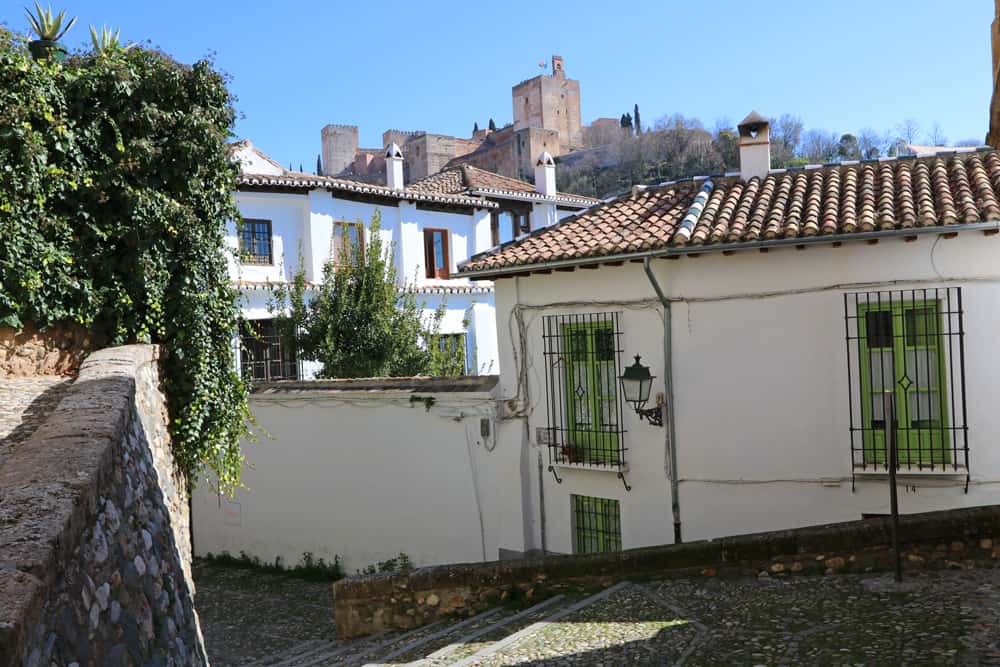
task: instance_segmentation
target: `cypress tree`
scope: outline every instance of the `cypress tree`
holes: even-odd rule
[[[320,154],[318,154],[316,164],[316,175],[321,176],[323,175],[322,162]]]
[[[473,134],[479,132],[478,122],[475,122],[474,125]]]
[[[490,117],[488,127],[490,131],[496,131],[496,125],[492,117],[491,119]]]
[[[637,135],[642,133],[642,127],[640,119],[640,114],[637,102],[634,106],[634,118],[635,130]]]

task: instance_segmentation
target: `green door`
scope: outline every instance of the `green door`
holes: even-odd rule
[[[902,464],[923,465],[948,463],[950,458],[947,429],[946,390],[939,304],[935,301],[915,301],[889,304],[867,304],[859,308],[862,414],[865,426],[863,452],[865,463],[886,463],[885,423],[883,399],[886,394],[894,397],[897,420],[895,430],[898,463]]]
[[[566,395],[570,449],[567,453],[569,460],[574,462],[615,463],[620,461],[619,440],[617,429],[617,379],[615,375],[615,356],[614,329],[610,322],[564,324],[563,334],[569,348],[566,357]]]

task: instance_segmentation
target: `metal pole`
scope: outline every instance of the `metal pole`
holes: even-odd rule
[[[883,392],[883,414],[885,429],[889,475],[891,523],[891,540],[894,563],[894,578],[897,583],[902,582],[902,574],[901,557],[898,540],[899,520],[897,489],[897,478],[896,423],[896,416],[894,394],[890,392]]]

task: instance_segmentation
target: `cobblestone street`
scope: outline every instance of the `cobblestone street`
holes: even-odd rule
[[[262,664],[315,665],[398,665],[430,656],[422,665],[795,665],[898,665],[903,664],[1000,665],[1000,569],[980,569],[909,573],[898,588],[888,575],[859,575],[675,579],[625,583],[592,598],[571,595],[519,623],[512,611],[496,613],[479,624],[448,625],[353,642],[359,649],[329,641],[323,643],[339,657],[263,660]],[[332,607],[328,585],[202,563],[197,568],[199,608],[213,666],[241,665],[317,639],[333,640]],[[487,633],[487,621],[504,631]]]

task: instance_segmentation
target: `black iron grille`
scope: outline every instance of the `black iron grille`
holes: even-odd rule
[[[572,463],[622,469],[625,461],[624,431],[622,427],[622,401],[620,396],[621,334],[619,312],[585,314],[545,317],[543,334],[546,377],[548,389],[547,406],[549,463]]]
[[[620,514],[620,505],[618,500],[576,495],[571,495],[574,527],[574,538],[575,554],[615,552],[622,550]]]
[[[241,349],[241,370],[245,380],[254,381],[296,380],[301,378],[300,365],[294,346],[277,333],[273,320],[251,320],[242,322],[240,327]]]
[[[271,221],[265,220],[243,219],[240,230],[240,255],[242,264],[273,265],[273,249]]]
[[[968,436],[966,420],[966,402],[962,292],[960,287],[847,293],[844,297],[844,306],[850,390],[850,429],[852,462],[855,470],[887,470],[886,427],[886,405],[897,415],[894,424],[898,470],[918,470],[968,471]]]

